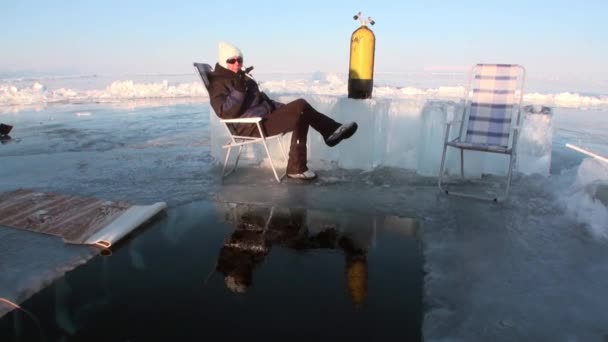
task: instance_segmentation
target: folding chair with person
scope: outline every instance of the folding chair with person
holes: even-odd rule
[[[262,117],[249,117],[245,118],[225,119],[219,119],[224,125],[230,138],[228,142],[221,147],[227,150],[222,171],[222,179],[236,170],[243,146],[258,143],[262,143],[269,159],[272,170],[277,181],[280,182],[286,173],[279,174],[276,169],[274,162],[268,148],[267,141],[277,139],[283,156],[287,162],[287,156],[281,140],[283,134],[279,134],[272,136],[266,136],[263,131],[261,125]],[[245,136],[241,136],[236,133],[234,126],[240,124],[256,124],[259,133],[259,137]],[[207,90],[209,86],[209,81],[208,74],[214,71],[209,64],[199,63],[194,63],[194,66],[199,74]],[[226,172],[226,168],[231,154],[232,148],[238,147],[238,151],[234,165],[230,171]]]
[[[438,180],[438,188],[447,194],[497,201],[508,198],[513,169],[516,161],[516,151],[525,76],[525,70],[522,66],[513,64],[477,64],[472,68],[465,97],[460,126],[457,136],[453,140],[449,139],[450,134],[451,122],[447,123],[443,146],[443,151]],[[505,192],[503,197],[494,196],[490,197],[468,193],[449,191],[442,185],[446,157],[447,147],[460,149],[460,169],[461,177],[464,177],[464,150],[468,150],[508,155],[509,159]]]

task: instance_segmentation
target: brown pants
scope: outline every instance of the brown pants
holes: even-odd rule
[[[341,124],[337,122],[325,115],[317,111],[304,99],[298,99],[287,104],[268,114],[261,123],[266,136],[270,136],[282,133],[293,132],[291,140],[287,169],[288,174],[300,173],[308,170],[307,165],[307,136],[309,127],[315,129],[326,140]],[[257,135],[257,131],[253,134]]]

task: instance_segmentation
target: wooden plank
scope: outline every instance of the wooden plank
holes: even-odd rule
[[[85,198],[48,193],[36,192],[28,190],[21,189],[0,195],[0,225],[22,229],[62,237],[66,242],[77,243],[82,243],[89,237],[110,223],[130,207],[130,203],[98,200],[93,198]]]
[[[48,210],[57,206],[67,206],[67,202],[69,203],[74,202],[74,198],[58,198],[55,196],[48,196],[47,196],[35,198],[30,197],[26,198],[22,198],[18,201],[14,201],[16,202],[2,211],[6,214],[1,219],[5,224],[13,226],[14,225],[20,225],[20,221],[26,218],[32,217],[43,214],[43,212]]]
[[[29,198],[33,195],[31,191],[28,191],[20,189],[9,193],[5,193],[0,195],[0,210],[4,210],[10,208],[23,202],[28,198]]]
[[[66,241],[73,242],[82,243],[90,236],[110,223],[128,209],[132,205],[122,202],[105,202],[103,203],[99,203],[99,206],[90,209],[86,215],[81,215],[65,223],[65,228],[67,232],[64,237]]]
[[[100,206],[100,201],[95,199],[78,199],[76,202],[69,206],[54,206],[54,209],[50,210],[41,210],[32,215],[23,218],[17,225],[28,225],[36,227],[37,231],[44,233],[62,236],[64,235],[63,231],[66,223],[77,218],[81,215],[85,215],[90,214],[90,209]]]

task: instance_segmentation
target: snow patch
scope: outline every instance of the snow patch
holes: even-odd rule
[[[572,185],[568,190],[565,198],[567,210],[577,221],[582,222],[593,236],[599,238],[608,239],[608,164],[594,159],[585,159],[578,168],[576,178]]]

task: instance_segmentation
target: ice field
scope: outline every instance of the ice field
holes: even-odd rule
[[[456,340],[602,341],[608,338],[607,298],[608,276],[608,164],[565,147],[569,142],[608,157],[608,92],[605,82],[555,81],[530,76],[525,91],[524,104],[551,108],[551,114],[525,113],[518,162],[509,200],[498,204],[446,196],[438,192],[436,178],[447,111],[458,107],[467,74],[377,74],[373,100],[357,101],[346,98],[346,77],[336,74],[259,74],[261,89],[283,102],[302,97],[339,121],[359,121],[359,132],[333,149],[325,147],[314,131],[310,133],[310,166],[320,177],[309,184],[288,180],[278,185],[264,161],[253,151],[245,156],[253,159],[221,183],[218,161],[223,132],[209,107],[208,97],[193,71],[193,75],[108,77],[88,76],[0,79],[0,121],[14,126],[11,142],[0,145],[0,192],[22,188],[143,203],[165,201],[169,206],[168,217],[173,220],[187,207],[200,203],[229,203],[326,211],[346,215],[410,218],[418,222],[424,271],[422,298],[422,334],[429,341]],[[94,254],[87,248],[65,251],[53,239],[34,238],[0,227],[4,242],[0,254],[0,290],[1,296],[21,303]],[[472,155],[466,180],[453,180],[456,185],[475,191],[495,190],[503,178],[504,160]],[[16,285],[10,281],[26,271],[41,275]],[[19,251],[33,243],[40,253],[25,255]],[[170,241],[181,241],[179,229],[164,236]],[[396,256],[400,248],[385,246]],[[125,247],[138,242],[137,233]],[[62,257],[70,266],[58,266]],[[458,168],[453,159],[450,171]],[[52,256],[40,262],[41,255]]]

